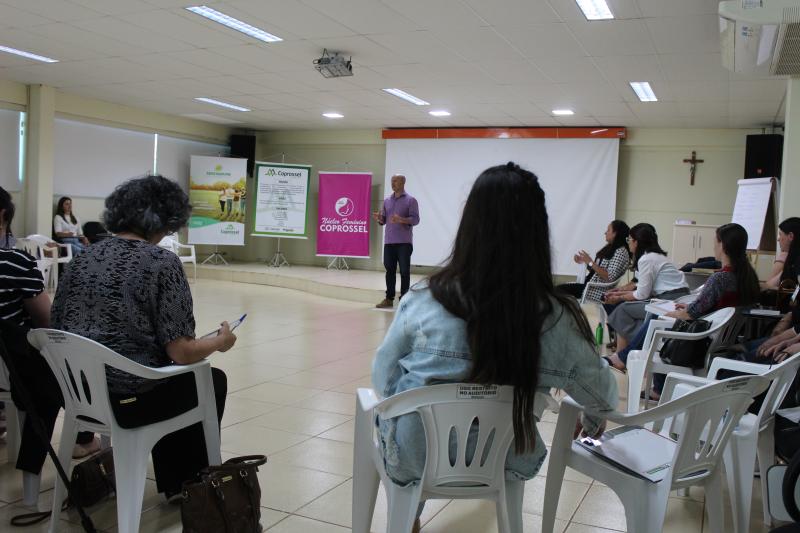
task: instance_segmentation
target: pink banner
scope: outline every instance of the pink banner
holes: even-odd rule
[[[319,172],[319,196],[317,236],[317,256],[369,257],[370,206],[372,177],[372,173],[328,172]]]

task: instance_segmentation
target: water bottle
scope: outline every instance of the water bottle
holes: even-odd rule
[[[598,323],[598,324],[595,330],[595,340],[596,346],[600,347],[603,345],[604,335],[604,330],[602,324],[603,323]]]

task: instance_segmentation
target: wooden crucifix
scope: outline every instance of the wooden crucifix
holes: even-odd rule
[[[696,151],[691,151],[691,159],[683,159],[683,163],[690,163],[690,185],[693,186],[695,182],[695,175],[698,162],[703,164],[704,160],[696,158]]]

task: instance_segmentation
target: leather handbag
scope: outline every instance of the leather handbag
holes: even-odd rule
[[[116,488],[112,448],[106,448],[74,466],[71,474],[69,498],[71,503],[75,503],[82,507],[90,507],[115,492]]]
[[[711,338],[705,338],[696,340],[678,339],[667,339],[661,349],[659,353],[661,360],[668,364],[693,368],[700,368],[704,366],[705,362],[705,357],[711,342]],[[669,331],[689,333],[699,333],[707,331],[710,327],[710,323],[705,320],[699,319],[688,321],[678,319]]]
[[[204,468],[201,472],[198,480],[184,482],[182,491],[181,516],[184,533],[261,533],[260,514],[261,490],[257,476],[258,468],[268,462],[265,455],[251,455],[232,458],[220,465]]]

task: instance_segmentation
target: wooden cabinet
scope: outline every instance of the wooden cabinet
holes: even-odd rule
[[[669,256],[674,264],[680,268],[686,263],[694,262],[701,257],[713,257],[717,226],[709,225],[685,224],[674,224],[672,247],[669,251]]]

